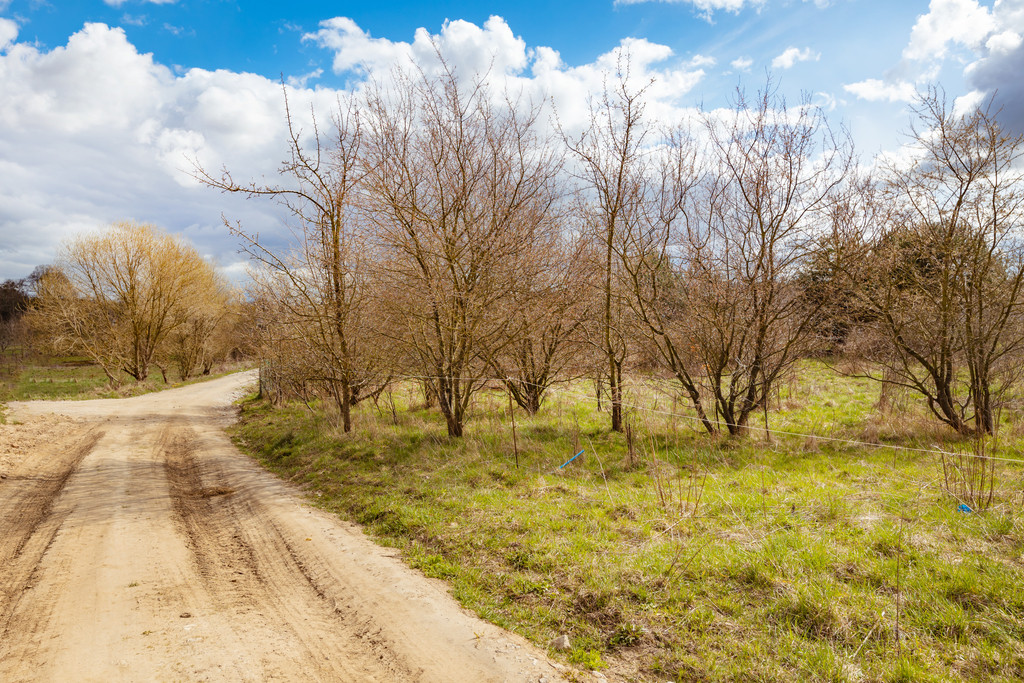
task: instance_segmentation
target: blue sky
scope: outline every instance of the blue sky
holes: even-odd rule
[[[758,83],[773,59],[791,45],[821,55],[782,80],[790,90],[826,91],[838,84],[875,76],[897,62],[916,18],[929,10],[927,1],[837,0],[825,5],[806,0],[789,0],[746,3],[741,11],[706,11],[688,2],[531,2],[345,2],[196,0],[158,3],[136,0],[117,2],[13,0],[4,14],[20,22],[20,38],[50,49],[61,46],[88,21],[123,28],[129,41],[142,53],[152,53],[156,62],[179,69],[197,68],[252,72],[273,79],[282,74],[295,77],[323,68],[325,72],[317,83],[327,87],[344,87],[345,76],[330,73],[331,53],[302,36],[316,31],[321,21],[338,16],[348,17],[373,37],[408,42],[420,26],[437,33],[447,20],[464,20],[481,26],[492,15],[500,16],[529,47],[547,46],[556,49],[568,65],[587,64],[614,47],[625,37],[641,38],[671,48],[678,59],[707,56],[717,60],[699,89],[691,94],[694,101],[713,102],[736,86],[741,77]],[[746,74],[731,66],[732,60],[751,59],[753,66]]]
[[[406,41],[419,26],[436,32],[445,20],[462,19],[480,25],[491,15],[501,15],[528,44],[554,46],[570,64],[589,62],[628,35],[671,46],[679,54],[717,52],[752,52],[776,49],[779,35],[822,46],[864,45],[865,36],[852,27],[870,25],[875,46],[868,58],[868,64],[886,51],[897,57],[916,17],[927,10],[928,2],[843,0],[825,7],[799,0],[771,3],[738,12],[720,11],[710,15],[686,2],[615,3],[611,2],[398,2],[376,3],[290,1],[286,2],[207,0],[156,3],[127,0],[121,3],[21,0],[10,2],[6,14],[22,23],[22,38],[53,47],[65,44],[67,37],[89,21],[124,27],[131,42],[164,64],[253,71],[269,77],[283,71],[301,71],[324,58],[313,46],[302,46],[301,35],[315,30],[320,21],[336,16],[348,16],[373,36]]]
[[[367,74],[382,75],[396,62],[421,60],[431,36],[464,69],[492,62],[495,76],[553,100],[572,126],[618,50],[629,50],[639,62],[638,77],[657,79],[652,112],[668,119],[697,104],[709,109],[725,106],[738,83],[756,90],[769,70],[792,102],[804,91],[827,112],[831,124],[847,126],[867,163],[877,152],[898,153],[913,91],[940,82],[961,106],[970,106],[999,89],[1006,124],[1024,129],[1022,70],[1024,66],[1024,0],[727,0],[625,1],[376,3],[213,0],[0,0],[0,189],[0,278],[21,276],[52,259],[59,242],[71,234],[121,219],[148,221],[184,234],[236,278],[244,268],[221,222],[221,214],[269,232],[282,229],[273,207],[222,196],[198,185],[187,175],[189,157],[215,167],[226,164],[242,177],[270,176],[283,156],[281,74],[290,84],[293,99],[325,113],[338,90],[356,89]]]

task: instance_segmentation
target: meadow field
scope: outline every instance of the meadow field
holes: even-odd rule
[[[328,405],[294,403],[275,408],[255,396],[243,403],[235,441],[271,470],[303,486],[316,504],[359,523],[378,541],[398,548],[409,564],[450,584],[457,599],[483,617],[545,646],[558,635],[568,634],[572,648],[561,655],[582,669],[608,670],[628,680],[971,680],[1024,679],[1024,623],[1021,424],[1007,406],[997,436],[978,443],[939,425],[913,396],[892,391],[882,402],[877,381],[843,375],[819,361],[803,361],[775,399],[767,431],[762,418],[743,439],[703,435],[668,383],[634,377],[626,394],[628,433],[611,432],[606,413],[597,410],[593,383],[581,381],[556,388],[533,418],[516,408],[514,433],[507,394],[496,386],[479,394],[462,439],[448,437],[440,413],[424,408],[419,386],[410,382],[358,407],[352,434],[344,435]],[[991,489],[978,490],[978,463],[984,463]]]

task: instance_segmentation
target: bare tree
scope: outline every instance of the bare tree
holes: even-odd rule
[[[323,135],[315,125],[307,148],[286,104],[290,155],[279,171],[289,184],[237,183],[226,169],[216,177],[197,166],[195,175],[201,182],[223,191],[279,200],[295,219],[292,247],[286,251],[275,250],[237,225],[229,225],[257,266],[253,274],[258,294],[274,302],[277,315],[273,324],[291,326],[292,351],[303,360],[303,381],[319,383],[338,406],[345,433],[352,428],[351,410],[360,401],[381,392],[390,378],[371,314],[373,304],[370,281],[374,272],[374,252],[360,221],[357,197],[361,174],[359,163],[363,134],[358,111],[353,101],[339,102],[330,137]]]
[[[884,366],[886,382],[910,388],[925,398],[934,416],[960,433],[993,433],[1000,398],[1019,378],[1019,366],[1024,343],[1024,243],[1021,229],[1024,216],[1024,177],[1020,169],[1024,137],[1004,133],[990,104],[963,114],[955,113],[941,90],[933,89],[919,96],[910,135],[911,149],[917,154],[910,163],[885,162],[876,205],[865,209],[878,217],[871,226],[846,225],[844,268],[858,282],[859,301],[868,313],[860,327],[866,356]]]
[[[185,302],[207,299],[219,280],[212,266],[192,247],[179,238],[162,233],[152,226],[118,222],[106,232],[81,236],[70,241],[62,248],[56,264],[40,279],[36,306],[31,315],[32,324],[47,334],[53,347],[59,350],[81,352],[101,366],[111,383],[118,384],[121,370],[139,381],[147,378],[155,357],[168,334],[182,324],[187,316]]]
[[[210,283],[207,297],[199,301],[185,302],[186,310],[183,323],[169,333],[162,357],[176,366],[181,379],[187,379],[199,373],[209,374],[216,359],[227,355],[227,346],[232,344],[226,329],[233,306],[232,293],[226,281],[219,277],[217,282]]]
[[[818,313],[800,294],[796,279],[815,248],[815,235],[826,229],[829,205],[852,167],[852,148],[829,129],[821,111],[805,100],[791,110],[770,81],[752,102],[740,90],[729,116],[703,115],[711,152],[709,173],[699,187],[702,194],[694,220],[687,221],[683,280],[691,346],[709,384],[716,413],[732,435],[745,433],[751,413],[766,407],[770,392],[786,371],[800,358],[815,335],[813,325]]]
[[[698,223],[704,208],[699,202],[710,198],[696,191],[707,175],[698,142],[681,127],[666,134],[657,146],[657,159],[645,168],[646,180],[638,200],[636,219],[625,226],[619,253],[622,265],[624,287],[629,293],[629,303],[635,314],[639,334],[655,352],[656,362],[675,378],[692,403],[705,429],[713,433],[718,429],[705,410],[704,389],[701,382],[703,369],[696,353],[692,303],[688,299],[687,227]]]
[[[769,83],[752,103],[741,90],[730,113],[707,113],[703,115],[707,146],[701,149],[694,136],[678,130],[666,136],[659,148],[659,163],[645,171],[650,179],[638,194],[636,220],[627,223],[622,259],[638,321],[661,360],[689,398],[707,432],[715,433],[724,425],[731,435],[745,433],[751,414],[767,407],[768,396],[783,374],[804,354],[815,335],[816,308],[801,297],[796,277],[814,249],[813,237],[826,223],[827,209],[852,164],[849,148],[829,131],[820,112],[805,102],[791,111]]]
[[[629,331],[628,309],[620,286],[619,254],[623,236],[643,212],[647,186],[645,141],[648,135],[644,114],[644,97],[648,86],[636,88],[630,83],[629,58],[619,62],[614,82],[607,83],[599,99],[591,103],[590,126],[578,138],[563,134],[564,141],[577,163],[577,176],[583,182],[588,202],[582,210],[590,223],[590,231],[600,244],[598,285],[600,293],[599,345],[603,355],[610,396],[612,430],[622,432],[622,398],[623,366],[627,358]]]
[[[381,270],[386,279],[389,332],[417,364],[446,421],[449,436],[462,436],[469,401],[484,379],[487,357],[501,352],[514,321],[508,310],[528,262],[529,244],[555,202],[554,181],[558,167],[554,153],[539,142],[536,130],[537,108],[514,101],[500,101],[481,79],[465,84],[438,53],[439,76],[422,71],[413,76],[396,72],[391,86],[377,85],[368,96],[365,197],[387,257]]]
[[[549,388],[557,382],[565,382],[581,375],[584,367],[579,358],[584,342],[581,331],[590,312],[583,290],[586,274],[580,272],[582,240],[552,233],[546,240],[536,240],[531,254],[527,254],[529,268],[512,293],[512,300],[508,306],[511,322],[507,340],[487,359],[496,377],[503,379],[514,401],[531,415],[537,413]]]

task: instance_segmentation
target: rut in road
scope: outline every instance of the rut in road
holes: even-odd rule
[[[245,616],[244,630],[270,629],[272,633],[245,633],[245,637],[270,638],[279,643],[293,643],[288,648],[298,660],[322,662],[328,680],[406,681],[414,678],[411,672],[397,664],[395,657],[367,631],[354,631],[339,610],[330,608],[310,581],[289,544],[254,498],[217,483],[222,475],[203,467],[194,456],[199,440],[190,428],[170,427],[162,439],[172,504],[202,584],[217,610]],[[352,658],[352,651],[363,651],[360,658]],[[355,667],[357,659],[369,660]]]
[[[0,498],[0,518],[3,522],[3,531],[0,535],[0,567],[4,568],[0,578],[0,642],[10,641],[11,617],[21,596],[32,584],[32,578],[40,560],[52,542],[66,515],[52,515],[53,503],[80,462],[92,449],[103,433],[95,429],[82,434],[78,433],[44,446],[38,445],[33,457],[5,476],[5,495]]]

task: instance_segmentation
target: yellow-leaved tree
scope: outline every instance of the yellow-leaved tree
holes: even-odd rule
[[[40,280],[37,305],[32,314],[32,325],[45,335],[54,352],[83,354],[101,366],[113,385],[119,384],[122,372],[139,381],[145,380],[169,335],[195,319],[197,302],[204,304],[204,316],[215,315],[205,309],[219,301],[225,301],[226,283],[190,244],[151,225],[119,221],[103,232],[81,235],[66,242],[59,252],[54,267]]]

